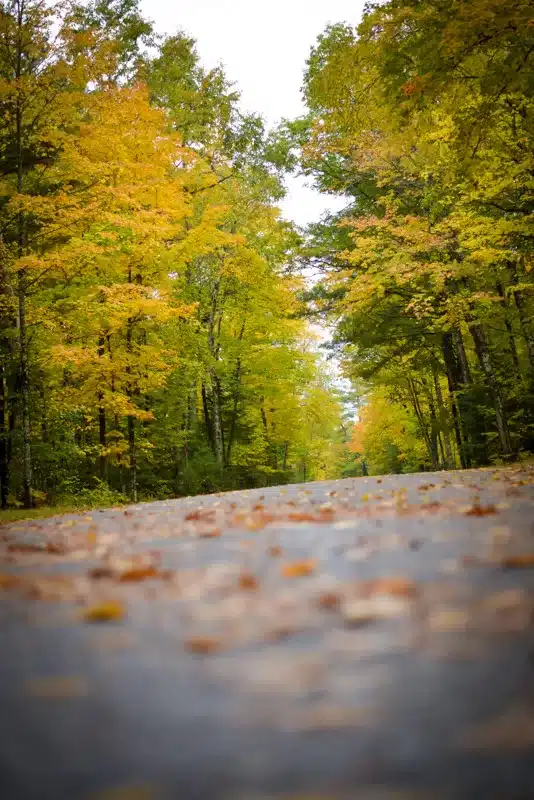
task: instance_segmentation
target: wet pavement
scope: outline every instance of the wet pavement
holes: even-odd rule
[[[232,800],[327,800],[401,798],[534,798],[534,469],[530,467],[341,480],[167,501],[7,525],[0,528],[0,797],[4,800],[63,798],[168,798]]]

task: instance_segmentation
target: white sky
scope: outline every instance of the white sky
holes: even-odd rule
[[[311,47],[329,22],[346,22],[358,24],[365,0],[239,0],[190,0],[186,2],[171,0],[143,0],[142,7],[145,15],[154,21],[159,32],[173,34],[180,28],[195,38],[203,64],[210,68],[221,62],[227,74],[241,92],[243,109],[261,114],[269,125],[273,125],[283,117],[294,118],[303,112],[300,91],[305,63]],[[302,225],[319,218],[325,210],[341,208],[343,204],[341,200],[320,195],[306,186],[301,179],[290,179],[288,196],[282,204],[284,215]]]

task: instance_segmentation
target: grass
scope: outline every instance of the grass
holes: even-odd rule
[[[59,505],[41,505],[31,509],[17,508],[9,508],[6,510],[0,510],[0,526],[14,522],[24,520],[41,519],[68,514],[73,514],[82,513],[93,509],[100,508],[122,507],[127,502],[123,499],[110,498],[97,500],[93,502],[85,501],[77,501],[65,502]]]
[[[20,520],[48,518],[53,516],[71,513],[79,513],[90,510],[93,507],[89,505],[75,505],[47,506],[42,506],[30,509],[18,508],[9,509],[0,511],[0,526],[6,524]]]

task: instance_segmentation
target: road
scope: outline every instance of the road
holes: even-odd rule
[[[0,642],[0,796],[5,800],[177,798],[207,800],[451,798],[534,799],[534,468],[528,467],[341,480],[167,501],[8,525],[0,528]]]

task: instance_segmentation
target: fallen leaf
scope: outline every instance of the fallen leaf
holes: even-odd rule
[[[528,553],[526,554],[511,556],[503,559],[501,562],[502,567],[507,568],[517,569],[524,568],[534,568],[534,553]]]
[[[117,601],[108,601],[90,607],[84,610],[83,615],[84,621],[92,623],[122,620],[125,616],[125,610],[123,605]]]
[[[52,554],[63,555],[67,553],[68,549],[64,543],[60,542],[48,542],[46,546],[46,552]]]
[[[55,699],[84,696],[88,693],[88,685],[86,680],[80,677],[74,676],[55,676],[29,680],[25,684],[25,692],[35,697]]]
[[[211,637],[191,637],[193,638],[186,639],[184,643],[185,649],[193,653],[207,655],[215,653],[221,650],[222,646],[220,641],[218,639]]]
[[[530,752],[534,746],[534,710],[522,707],[509,709],[496,718],[465,732],[460,738],[460,747],[471,750],[484,750],[497,751],[500,755],[503,751],[525,751]]]
[[[431,630],[437,632],[442,632],[463,631],[467,629],[470,621],[470,617],[467,611],[454,608],[443,608],[430,612],[428,619],[428,623]]]
[[[381,578],[370,582],[364,585],[366,593],[372,595],[380,594],[401,597],[413,597],[417,592],[417,586],[413,581],[400,577],[390,577],[388,578]]]
[[[471,555],[467,554],[462,557],[461,561],[462,565],[467,567],[472,566],[483,566],[486,562],[482,559],[478,557]]]
[[[221,536],[221,530],[215,527],[213,528],[199,531],[198,534],[199,538],[216,538]]]
[[[26,596],[30,598],[46,601],[57,601],[72,597],[72,579],[66,576],[51,576],[36,576],[25,580],[22,586],[24,587]]]
[[[45,548],[41,545],[36,545],[25,543],[12,543],[8,545],[7,549],[9,552],[34,553],[42,553],[46,552]]]
[[[285,625],[280,625],[282,626],[277,626],[267,631],[265,638],[269,641],[282,641],[288,638],[296,633],[295,628]]]
[[[281,573],[283,577],[301,577],[310,575],[316,568],[317,564],[316,560],[310,559],[308,560],[297,561],[284,564],[281,567]]]
[[[88,572],[89,577],[96,580],[100,579],[111,578],[115,576],[115,571],[109,566],[102,565],[90,569]]]
[[[268,554],[273,557],[277,557],[281,555],[282,551],[281,547],[277,545],[273,545],[268,548]]]
[[[388,619],[405,616],[411,612],[412,604],[405,599],[388,595],[377,595],[372,597],[347,600],[342,605],[342,611],[344,620],[347,625],[351,627],[360,627],[382,619]]]
[[[316,603],[318,607],[327,610],[336,610],[340,607],[341,601],[341,595],[337,593],[333,592],[325,592],[317,597]]]
[[[466,516],[473,516],[480,517],[497,513],[497,509],[495,505],[491,504],[483,506],[478,503],[474,503],[471,508],[464,512]]]
[[[120,574],[119,579],[120,582],[139,582],[148,579],[157,578],[161,576],[161,574],[153,565],[141,565],[139,566],[133,566]]]
[[[0,590],[7,590],[20,587],[23,583],[23,579],[19,576],[8,574],[0,574]]]
[[[239,588],[246,590],[257,590],[259,587],[259,582],[255,575],[245,572],[240,575],[238,581]]]
[[[187,521],[192,521],[212,519],[216,513],[210,509],[198,509],[188,513],[184,519]]]
[[[497,592],[488,596],[485,601],[484,604],[487,609],[497,614],[503,614],[520,609],[530,610],[530,606],[527,592],[523,589],[505,589],[501,592]]]
[[[270,522],[274,520],[274,516],[269,514],[262,514],[264,513],[251,516],[245,517],[244,522],[246,528],[250,531],[254,531],[261,530]]]

